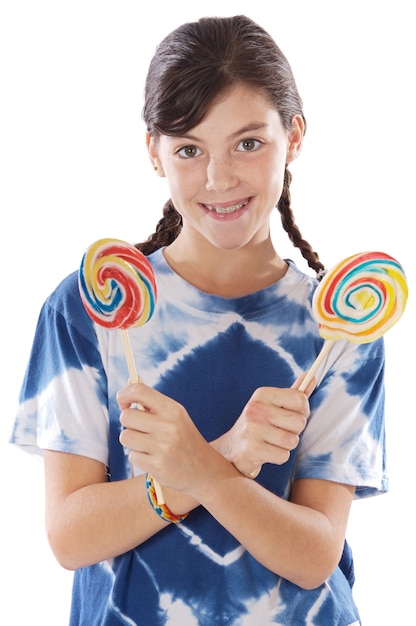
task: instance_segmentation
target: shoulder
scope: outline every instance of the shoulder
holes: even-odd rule
[[[42,311],[43,315],[62,317],[65,321],[66,325],[74,326],[79,332],[84,328],[91,328],[93,324],[91,319],[87,313],[81,299],[78,282],[78,272],[74,271],[63,279],[45,301]]]
[[[294,286],[298,288],[302,288],[311,295],[316,289],[319,283],[316,277],[306,273],[299,269],[295,262],[290,259],[285,259],[285,261],[288,265],[288,271],[286,276]]]

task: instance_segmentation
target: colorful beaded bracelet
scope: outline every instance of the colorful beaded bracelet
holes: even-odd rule
[[[163,520],[167,522],[178,523],[185,519],[189,513],[179,516],[174,515],[165,504],[159,504],[157,500],[156,491],[153,478],[150,474],[146,474],[146,487],[149,501],[155,511]]]

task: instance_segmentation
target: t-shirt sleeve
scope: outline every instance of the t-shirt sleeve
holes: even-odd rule
[[[106,376],[98,348],[94,325],[86,313],[79,296],[77,277],[73,274],[65,280],[47,300],[41,310],[36,330],[29,361],[20,394],[18,411],[10,441],[28,452],[41,455],[44,449],[72,453],[90,457],[108,464],[108,417]]]
[[[343,341],[337,341],[333,344],[324,373],[316,389],[310,398],[311,412],[309,420],[301,439],[294,471],[294,479],[305,478],[317,478],[356,486],[356,498],[383,493],[388,490],[386,463],[384,411],[384,343],[382,339],[369,344],[358,345]]]

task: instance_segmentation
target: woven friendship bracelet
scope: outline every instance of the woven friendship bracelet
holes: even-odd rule
[[[185,519],[189,513],[179,516],[174,515],[165,504],[159,504],[157,500],[156,491],[153,478],[150,474],[146,474],[146,487],[149,501],[151,505],[155,511],[164,521],[174,523],[178,523]]]

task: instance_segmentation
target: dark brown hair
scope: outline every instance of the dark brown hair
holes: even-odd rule
[[[165,38],[158,46],[149,67],[146,82],[143,115],[149,134],[157,139],[160,134],[181,136],[201,122],[215,98],[222,92],[237,84],[247,84],[261,90],[278,111],[283,125],[288,132],[292,129],[292,120],[295,115],[301,115],[305,121],[303,107],[289,63],[269,34],[252,20],[244,16],[222,18],[210,17],[180,26]],[[324,269],[317,254],[303,237],[295,223],[290,200],[291,174],[286,165],[283,192],[277,206],[281,216],[283,226],[293,244],[298,248],[310,267],[318,273]],[[182,219],[169,199],[163,208],[163,215],[156,228],[156,232],[145,242],[136,245],[145,255],[173,242],[181,231]]]

